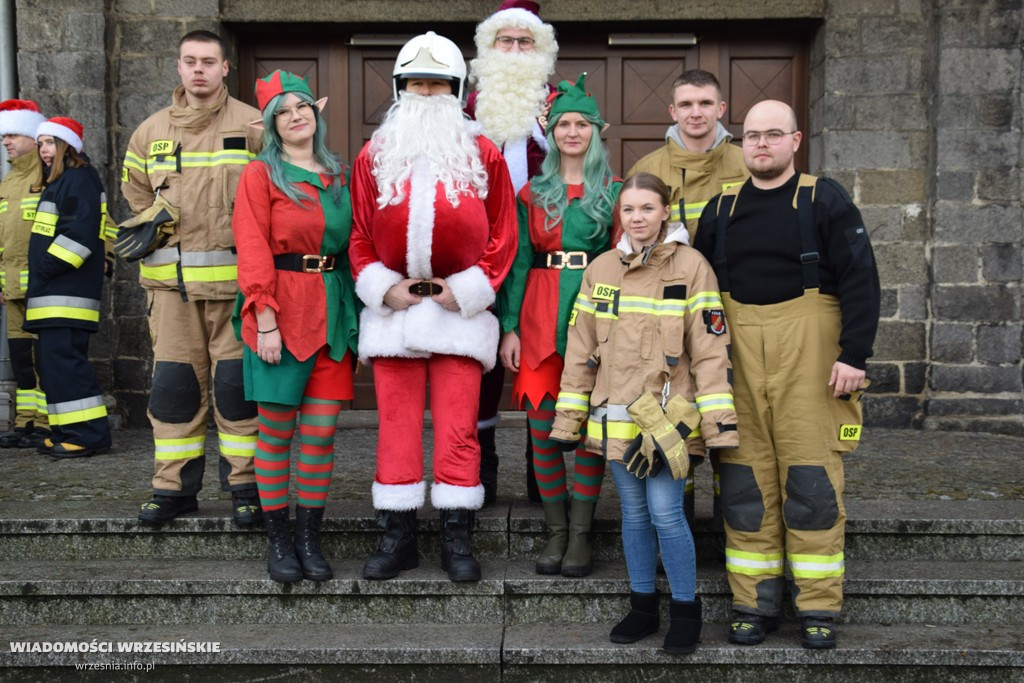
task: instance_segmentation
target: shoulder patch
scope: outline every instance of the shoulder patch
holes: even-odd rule
[[[723,309],[707,309],[702,312],[702,316],[708,333],[717,336],[723,335],[726,331],[726,325],[724,313]]]

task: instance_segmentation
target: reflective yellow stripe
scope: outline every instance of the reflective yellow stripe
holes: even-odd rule
[[[4,271],[0,271],[0,288],[6,288],[6,274]]]
[[[4,200],[0,201],[0,213],[5,213],[8,209],[8,204],[9,206],[8,200]]]
[[[237,280],[237,265],[229,266],[197,267],[182,267],[182,279],[186,282],[209,282],[230,281]]]
[[[698,410],[701,414],[714,410],[735,410],[732,393],[722,393],[720,394],[713,394],[696,397],[696,401]]]
[[[228,455],[244,457],[253,457],[255,452],[257,439],[257,435],[247,436],[243,436],[227,434],[218,432],[219,442],[219,450],[222,455]]]
[[[210,153],[206,152],[181,152],[181,168],[194,167],[211,167],[223,165],[245,165],[255,158],[255,154],[244,150],[224,150]]]
[[[55,227],[58,220],[58,215],[41,209],[36,212],[36,216],[31,231],[32,233],[39,234],[46,236],[53,236],[55,232]],[[51,204],[49,201],[47,204]]]
[[[844,575],[844,553],[841,552],[831,556],[799,554],[788,554],[787,559],[794,578],[814,578],[837,577]]]
[[[630,422],[613,422],[611,421],[604,423],[594,420],[588,423],[588,434],[597,440],[602,440],[606,433],[608,438],[627,440],[633,440],[641,433],[641,429],[636,423]]]
[[[174,460],[195,458],[203,455],[205,446],[205,436],[170,439],[154,439],[155,459],[160,460]]]
[[[50,425],[57,426],[87,421],[107,416],[107,410],[102,396],[94,396],[86,398],[48,405]]]
[[[44,391],[38,390],[35,390],[36,398],[36,407],[37,413],[44,415],[48,415],[48,406],[45,395]]]
[[[648,297],[630,296],[620,296],[618,314],[627,313],[649,314],[659,316],[684,316],[686,312],[686,301],[679,299],[657,299]]]
[[[136,170],[142,173],[146,172],[145,160],[132,152],[127,150],[123,162],[123,166]]]
[[[574,309],[589,314],[594,314],[596,309],[595,305],[590,302],[583,293],[578,294],[574,305]]]
[[[33,197],[27,197],[22,199],[20,205],[22,209],[37,209],[40,201],[40,196],[35,196]]]
[[[24,291],[28,289],[29,277],[29,270],[19,270],[19,288]]]
[[[79,268],[85,261],[77,254],[65,248],[56,242],[52,242],[46,252],[61,260],[66,262],[75,268]]]
[[[706,201],[685,204],[684,208],[686,220],[690,220],[699,218],[704,208],[708,202]]]
[[[679,208],[678,203],[672,204],[670,215],[670,222],[680,222],[680,212]]]
[[[174,263],[157,266],[152,266],[140,265],[140,275],[144,278],[154,280],[177,280],[177,264]]]
[[[742,551],[726,547],[726,569],[730,572],[754,576],[765,575],[783,575],[782,553],[765,554]]]
[[[35,390],[27,390],[17,389],[16,394],[16,409],[19,411],[28,410],[35,411],[36,401]]]
[[[589,395],[566,392],[559,392],[556,404],[556,410],[561,409],[585,412],[589,409]]]
[[[98,311],[60,306],[50,306],[26,310],[26,321],[39,320],[51,318],[63,318],[95,322],[99,322],[100,315]]]
[[[723,306],[720,293],[715,291],[703,291],[695,294],[686,301],[691,313],[701,309],[721,309]]]

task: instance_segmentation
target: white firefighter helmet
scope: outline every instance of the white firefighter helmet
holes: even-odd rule
[[[467,70],[465,62],[461,52],[454,42],[433,32],[433,30],[413,38],[402,47],[396,60],[393,72],[393,94],[396,102],[406,80],[413,78],[424,78],[448,80],[452,82],[452,93],[461,101],[464,95]]]

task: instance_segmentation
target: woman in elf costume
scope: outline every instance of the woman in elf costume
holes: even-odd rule
[[[535,471],[549,533],[548,541],[536,563],[536,573],[577,577],[589,575],[592,568],[591,551],[588,537],[604,474],[605,462],[601,456],[577,448],[570,513],[566,517],[566,470],[561,447],[548,439],[556,405],[570,317],[586,265],[597,255],[609,249],[617,213],[614,209],[621,183],[612,173],[600,134],[605,126],[596,103],[584,87],[585,73],[575,83],[564,80],[553,94],[546,129],[549,150],[539,175],[522,188],[518,195],[519,245],[515,262],[499,293],[498,304],[503,335],[499,353],[503,366],[517,373],[513,393],[517,406],[526,409],[533,447]]]
[[[334,433],[341,401],[353,398],[353,373],[357,334],[357,307],[347,256],[352,213],[347,179],[339,160],[325,148],[326,126],[320,112],[327,98],[316,101],[305,79],[279,70],[256,82],[257,99],[263,115],[264,147],[259,157],[245,168],[238,186],[233,219],[240,291],[236,312],[245,348],[244,369],[246,399],[259,403],[259,433],[255,457],[256,479],[269,537],[268,570],[272,579],[283,582],[328,580],[334,576],[320,549],[320,529],[333,466]],[[295,481],[298,495],[294,544],[289,526],[290,444],[299,414],[300,453]]]

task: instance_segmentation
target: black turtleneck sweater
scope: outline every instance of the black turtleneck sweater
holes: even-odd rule
[[[795,175],[781,187],[768,190],[757,189],[749,178],[740,190],[726,234],[726,264],[730,296],[741,304],[764,305],[791,300],[802,295],[803,285],[800,255],[803,251],[797,214],[792,205],[799,178]],[[816,247],[819,254],[820,292],[839,297],[842,325],[839,342],[841,349],[839,361],[863,370],[871,354],[880,312],[880,291],[876,264],[861,214],[841,185],[831,179],[819,178],[813,203]],[[694,247],[713,263],[714,259],[718,197],[708,202],[701,216]]]

